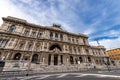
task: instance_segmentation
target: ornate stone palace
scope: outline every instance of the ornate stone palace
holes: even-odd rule
[[[69,66],[67,67],[75,66],[77,65],[78,67],[85,68],[86,66],[88,67],[101,68],[106,67],[106,64],[104,64],[108,61],[110,61],[107,54],[105,54],[105,48],[102,46],[93,46],[89,45],[88,38],[89,37],[83,34],[76,34],[68,32],[62,29],[60,25],[53,24],[53,26],[43,26],[30,23],[29,24],[26,20],[20,19],[13,17],[8,16],[8,17],[2,17],[3,23],[0,27],[0,59],[5,61],[6,62],[5,67],[8,67],[5,69],[11,68],[11,69],[16,66],[19,66],[20,69],[27,69],[27,67],[30,67],[32,69],[41,69],[41,65],[49,68],[49,66],[53,66],[51,67],[58,66]],[[18,65],[15,63],[18,62]]]

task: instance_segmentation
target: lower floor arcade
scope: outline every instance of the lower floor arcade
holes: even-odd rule
[[[104,65],[107,59],[106,57],[96,57],[89,55],[90,56],[86,55],[76,55],[65,53],[48,52],[40,52],[42,53],[34,52],[35,53],[29,52],[22,52],[18,51],[20,52],[16,51],[8,52],[9,51],[4,51],[0,53],[0,59],[3,60],[13,60],[18,61],[16,60],[21,61],[30,61],[30,62],[35,64],[50,65],[68,65],[77,64],[86,63],[90,63],[100,65]]]

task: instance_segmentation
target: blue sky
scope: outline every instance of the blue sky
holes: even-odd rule
[[[0,0],[0,11],[1,9],[0,17],[12,16],[25,19],[29,22],[38,24],[43,25],[51,26],[53,23],[61,24],[63,29],[74,33],[81,33],[85,34],[89,36],[89,41],[91,45],[97,45],[97,43],[98,42],[94,41],[98,39],[101,45],[103,45],[108,49],[119,47],[120,47],[120,6],[120,0]],[[0,19],[0,23],[2,24],[2,22]]]

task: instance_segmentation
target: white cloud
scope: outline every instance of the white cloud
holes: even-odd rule
[[[108,40],[103,40],[99,41],[100,45],[104,45],[107,50],[110,49],[116,48],[120,47],[120,38],[116,38],[118,39],[111,39],[113,40],[106,39]],[[95,45],[98,46],[97,42],[95,41],[90,42],[91,45]]]
[[[20,0],[21,2],[31,5],[30,7],[24,7],[26,6],[21,4],[17,5],[19,3],[16,3],[16,4],[9,0],[1,0],[0,3],[0,11],[1,9],[0,18],[0,24],[2,24],[2,17],[4,17],[11,16],[16,17],[27,20],[29,22],[38,24],[43,25],[52,25],[54,23],[62,24],[62,25],[64,29],[69,31],[72,32],[73,32],[73,30],[70,25],[69,25],[62,20],[61,19],[63,18],[59,18],[60,13],[56,10],[54,6],[50,6],[48,9],[45,4],[44,6],[43,3],[38,9],[38,5],[40,4],[42,3],[40,1],[39,4],[38,3],[37,1],[34,1],[34,3],[30,0]],[[65,7],[65,5],[64,7],[60,7],[63,12]],[[34,15],[37,17],[32,16]],[[51,4],[53,5],[52,2]],[[31,10],[30,8],[31,6]]]
[[[32,17],[27,14],[23,13],[20,9],[9,0],[0,0],[0,11],[1,9],[0,16],[0,24],[2,24],[2,17],[4,17],[11,16],[20,18],[28,20],[29,22],[33,22],[36,23],[36,22]]]
[[[94,30],[95,29],[91,28],[86,30],[82,33],[88,35],[94,32]]]

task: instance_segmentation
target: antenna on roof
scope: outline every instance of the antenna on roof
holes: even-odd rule
[[[98,47],[100,44],[98,38],[96,41],[97,41]]]

